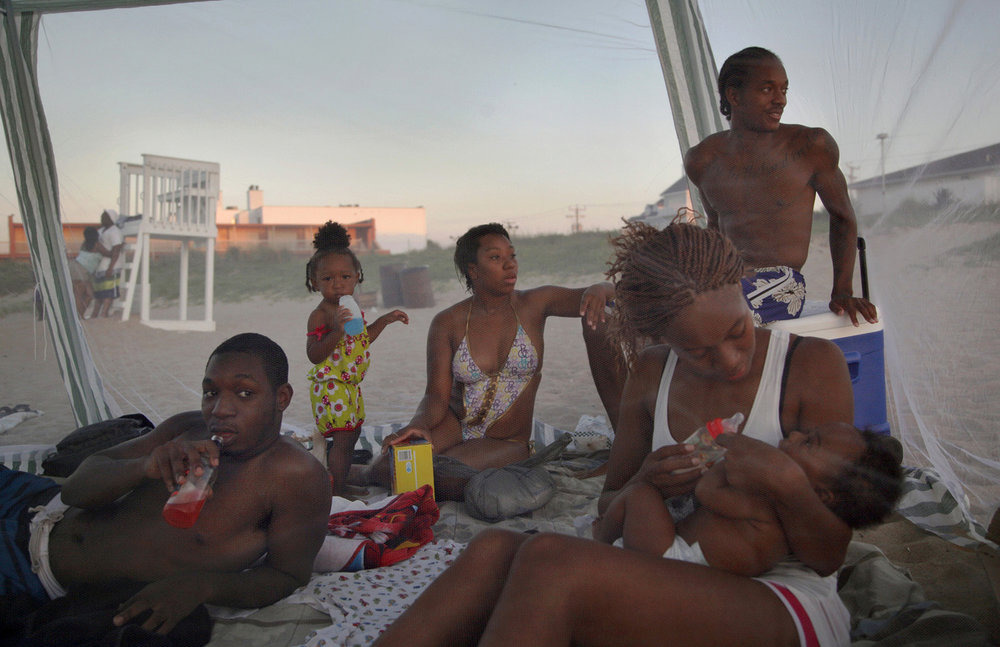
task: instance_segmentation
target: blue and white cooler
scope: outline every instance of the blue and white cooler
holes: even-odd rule
[[[792,320],[773,322],[767,327],[778,328],[799,335],[829,339],[839,346],[844,354],[850,373],[854,398],[854,423],[856,427],[884,433],[891,432],[887,414],[883,326],[881,321],[871,324],[862,319],[859,326],[854,326],[849,317],[832,313],[827,308],[825,303],[809,301],[801,318]]]

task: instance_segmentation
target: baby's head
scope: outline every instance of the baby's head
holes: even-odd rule
[[[861,431],[845,423],[830,423],[806,432],[793,431],[779,445],[804,471],[823,502],[840,518],[852,528],[862,528],[882,522],[892,511],[901,494],[902,481],[901,458],[897,441],[889,436],[865,430]]]

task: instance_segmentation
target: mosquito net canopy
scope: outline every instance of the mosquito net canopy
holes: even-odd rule
[[[546,3],[388,2],[214,2],[43,15],[37,31],[23,30],[13,9],[73,9],[76,2],[19,2],[3,1],[7,79],[19,64],[36,71],[45,117],[29,128],[51,130],[52,144],[8,138],[13,165],[0,190],[8,212],[55,213],[67,220],[93,220],[117,198],[116,164],[147,152],[221,161],[224,175],[243,187],[263,176],[291,170],[285,203],[322,203],[331,199],[318,186],[367,202],[427,203],[432,235],[442,242],[477,221],[506,220],[522,225],[525,233],[566,229],[566,205],[586,201],[588,226],[612,228],[682,176],[681,154],[657,53],[657,26],[643,3],[598,1]],[[1000,335],[1000,212],[1000,51],[995,47],[996,7],[990,0],[849,2],[704,0],[682,3],[700,13],[708,43],[672,41],[674,45],[711,51],[710,67],[748,45],[764,46],[782,57],[791,85],[783,121],[824,127],[837,141],[868,252],[871,291],[884,325],[891,431],[905,446],[907,464],[933,466],[976,520],[986,525],[1000,502]],[[110,396],[101,383],[115,378],[87,367],[66,385],[74,399],[89,391],[77,419],[109,414],[121,405],[129,385],[118,385]],[[68,279],[48,293],[49,304],[70,314],[51,327],[52,340],[81,368],[95,365],[70,307]],[[806,268],[811,298],[825,300],[832,279],[828,248],[818,234]],[[32,166],[50,167],[59,184],[16,198],[13,179]],[[57,275],[66,269],[58,257],[32,260],[37,273]],[[224,201],[237,202],[241,195],[223,179]],[[38,58],[11,56],[17,46]],[[37,236],[62,236],[39,228]]]

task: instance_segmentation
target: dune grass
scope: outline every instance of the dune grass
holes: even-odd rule
[[[221,302],[237,302],[252,298],[296,298],[306,295],[305,268],[308,257],[281,250],[262,248],[250,251],[233,249],[216,257],[215,299]],[[564,282],[580,276],[596,276],[605,272],[611,251],[609,240],[614,231],[590,231],[568,235],[554,234],[513,238],[520,264],[521,286],[538,285],[539,281]],[[360,289],[367,292],[379,289],[381,266],[391,264],[407,267],[426,267],[435,290],[461,285],[453,264],[454,246],[443,248],[431,242],[426,249],[397,255],[363,254],[359,256],[366,279]],[[29,311],[33,306],[31,292],[35,283],[30,263],[24,259],[0,260],[0,317],[15,312]],[[159,256],[153,260],[151,293],[156,302],[170,304],[178,298],[179,254]],[[879,223],[883,227],[921,227],[942,216],[941,208],[915,204],[898,210]],[[1000,205],[989,204],[944,214],[952,223],[1000,222]],[[191,253],[189,270],[189,298],[192,303],[203,302],[204,271],[204,255]],[[995,262],[1000,254],[997,237],[994,236],[956,251],[964,256]],[[825,211],[814,214],[813,236],[826,238],[829,230],[829,220]]]
[[[281,250],[262,248],[250,251],[232,249],[215,257],[215,300],[222,302],[236,302],[257,297],[278,299],[300,297],[306,295],[305,268],[308,257]],[[548,235],[513,238],[520,265],[520,275],[529,286],[534,276],[555,280],[603,273],[611,250],[608,240],[611,232],[592,231],[569,235]],[[372,291],[379,288],[381,266],[391,264],[407,267],[426,267],[431,281],[436,284],[460,285],[453,263],[454,247],[443,248],[432,243],[426,249],[397,255],[359,254],[365,277],[361,290]],[[32,306],[31,293],[35,280],[28,260],[14,259],[0,262],[0,315],[30,310]],[[159,256],[151,261],[151,293],[156,302],[174,302],[179,296],[179,254]],[[204,255],[196,252],[190,255],[188,290],[190,303],[203,302],[205,267]]]

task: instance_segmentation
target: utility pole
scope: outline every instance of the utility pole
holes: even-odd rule
[[[508,232],[512,238],[519,227],[514,221],[510,220],[506,220],[501,222],[505,228]]]
[[[565,217],[574,219],[574,221],[571,225],[571,233],[578,233],[582,232],[582,227],[580,220],[586,216],[580,213],[583,208],[579,204],[574,207],[570,207],[574,210],[574,213],[568,215]]]

